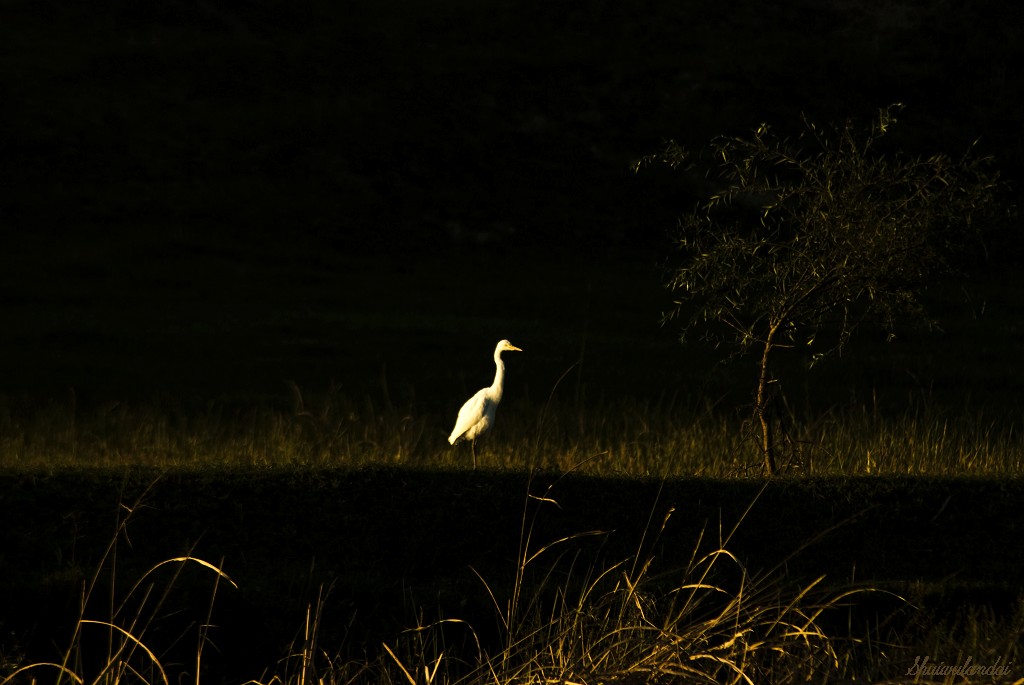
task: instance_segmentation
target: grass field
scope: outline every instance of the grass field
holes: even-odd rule
[[[63,468],[150,468],[199,472],[212,468],[356,468],[390,466],[449,470],[469,468],[472,462],[469,444],[449,447],[443,435],[449,422],[434,415],[419,416],[412,410],[331,396],[307,407],[297,390],[294,408],[214,408],[202,413],[152,407],[136,408],[114,403],[81,413],[56,402],[30,412],[7,406],[0,418],[0,467],[27,472],[50,473]],[[739,477],[760,475],[757,449],[745,417],[709,409],[700,415],[666,402],[627,400],[589,408],[548,404],[536,407],[520,402],[502,408],[502,424],[478,446],[480,467],[513,472],[566,471],[605,476],[677,478],[690,476]],[[977,413],[956,414],[927,406],[897,418],[864,409],[833,410],[789,427],[783,471],[790,475],[820,476],[899,475],[1014,477],[1024,473],[1020,426],[1004,417]]]

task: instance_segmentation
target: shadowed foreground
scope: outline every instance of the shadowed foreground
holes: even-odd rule
[[[438,616],[468,620],[485,643],[496,618],[482,578],[501,596],[515,576],[527,492],[557,501],[528,500],[526,522],[536,521],[531,543],[536,550],[563,537],[597,530],[605,534],[577,538],[559,548],[579,570],[640,555],[655,557],[655,571],[685,567],[695,550],[710,552],[740,524],[726,546],[753,576],[772,571],[783,583],[806,584],[823,575],[831,588],[856,583],[912,595],[922,607],[951,611],[966,601],[1002,612],[1010,609],[1024,580],[1024,552],[1019,545],[1024,480],[889,478],[779,480],[769,483],[696,479],[667,482],[566,477],[553,484],[547,476],[431,471],[397,470],[330,471],[326,470],[176,473],[166,474],[94,470],[0,475],[0,517],[11,524],[0,532],[3,628],[33,661],[53,660],[76,620],[83,582],[92,577],[125,506],[135,507],[108,568],[116,566],[116,595],[122,595],[143,572],[162,560],[189,553],[218,565],[239,585],[237,591],[224,585],[217,594],[207,664],[232,680],[257,676],[281,658],[303,624],[307,607],[324,590],[320,640],[329,650],[374,651],[405,628]],[[181,581],[200,621],[210,604],[209,582],[183,572]],[[892,597],[864,609],[866,621],[879,620],[901,604]],[[96,602],[99,619],[108,605]],[[663,532],[657,529],[673,507]]]

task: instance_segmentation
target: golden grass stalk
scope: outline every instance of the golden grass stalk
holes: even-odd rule
[[[191,563],[214,573],[214,585],[206,620],[198,628],[199,639],[196,651],[194,681],[198,685],[202,664],[202,655],[213,605],[219,583],[222,579],[237,588],[235,582],[218,566],[190,554],[163,560],[146,570],[123,596],[120,602],[116,602],[117,554],[119,540],[126,535],[127,522],[141,506],[155,484],[151,484],[131,506],[121,506],[115,532],[97,565],[97,570],[83,587],[79,613],[69,643],[60,663],[43,662],[21,666],[0,681],[0,685],[22,681],[28,675],[34,683],[36,671],[57,670],[52,682],[58,685],[64,682],[118,685],[123,683],[170,684],[171,680],[158,654],[147,643],[147,633],[150,626],[167,611],[166,604],[183,567]],[[110,593],[109,619],[97,619],[88,617],[93,609],[92,597],[109,560]],[[107,654],[94,667],[86,664],[97,663],[83,645],[83,632],[91,626],[98,626],[107,632]],[[159,570],[170,565],[174,567],[173,577],[164,584],[162,592],[154,594],[156,586],[151,577]],[[131,601],[137,602],[134,611],[128,613],[127,608]],[[145,655],[141,662],[135,657],[138,653]],[[181,673],[174,682],[183,682]]]

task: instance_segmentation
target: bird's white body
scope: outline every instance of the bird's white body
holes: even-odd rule
[[[505,367],[500,355],[504,351],[523,351],[506,340],[502,340],[497,345],[494,352],[494,359],[496,367],[496,373],[492,385],[478,391],[461,407],[453,430],[448,440],[451,445],[462,439],[474,440],[494,424],[496,409],[502,398],[503,392]]]
[[[473,440],[492,426],[497,406],[501,398],[501,392],[492,393],[492,388],[485,388],[480,390],[461,407],[453,431],[449,438],[449,443],[454,445],[459,439]]]

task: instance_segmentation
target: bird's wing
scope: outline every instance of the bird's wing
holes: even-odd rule
[[[482,389],[475,394],[463,405],[459,411],[455,426],[448,441],[452,444],[471,428],[483,417],[487,399],[485,392],[486,389]]]

